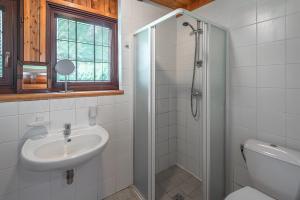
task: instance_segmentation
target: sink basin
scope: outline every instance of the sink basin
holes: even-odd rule
[[[107,144],[109,139],[109,135],[107,131],[103,128],[99,126],[93,126],[84,128],[72,129],[72,133],[70,137],[71,141],[66,144],[62,132],[54,134],[48,134],[46,137],[37,139],[28,139],[24,144],[21,151],[21,160],[24,165],[28,168],[35,171],[39,171],[56,170],[60,169],[63,170],[67,170],[72,169],[78,165],[87,161],[95,156],[101,152]]]

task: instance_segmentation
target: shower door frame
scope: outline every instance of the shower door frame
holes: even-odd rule
[[[156,139],[155,135],[156,119],[156,87],[155,82],[156,84],[155,68],[156,70],[155,60],[156,56],[155,51],[155,40],[156,26],[151,26],[153,27],[148,27],[144,29],[142,29],[134,35],[136,35],[140,32],[147,30],[149,35],[149,39],[150,57],[150,67],[149,72],[150,78],[149,76],[150,84],[149,82],[148,103],[148,110],[150,111],[148,114],[148,133],[150,133],[148,136],[148,149],[148,194],[146,198],[149,200],[155,200],[155,164],[156,166],[155,157],[155,143]],[[136,187],[134,187],[138,195],[141,199],[145,200],[145,198]]]
[[[150,179],[149,182],[149,186],[152,188],[149,188],[149,200],[155,200],[155,168],[156,164],[155,160],[156,152],[156,139],[155,135],[156,127],[156,75],[155,77],[156,71],[156,50],[155,52],[156,46],[156,26],[152,26],[149,31],[150,31],[150,38],[151,40],[150,45],[150,49],[151,54],[150,63],[151,68],[150,77],[152,82],[150,88],[152,95],[150,96],[151,100],[151,122],[152,120],[151,127],[150,145],[148,145],[152,148],[149,150],[151,155],[150,157],[151,159],[149,174]]]
[[[203,97],[202,95],[203,103],[203,129],[203,143],[202,141],[203,149],[203,175],[202,179],[203,185],[203,196],[205,200],[209,200],[209,193],[210,189],[209,185],[210,169],[209,171],[210,165],[209,155],[210,153],[210,137],[208,133],[210,129],[210,121],[208,109],[209,103],[208,99],[209,91],[207,84],[209,80],[208,73],[209,61],[208,57],[209,51],[209,33],[211,25],[213,25],[227,31],[227,28],[223,26],[210,21],[210,20],[197,16],[190,12],[184,9],[178,9],[174,11],[143,27],[134,33],[134,36],[145,30],[149,30],[150,50],[150,81],[149,85],[150,87],[148,97],[149,102],[148,107],[149,111],[148,116],[148,120],[150,127],[148,124],[148,133],[152,133],[148,135],[148,156],[148,195],[146,198],[149,200],[155,200],[155,146],[155,126],[156,112],[155,105],[156,87],[155,82],[156,56],[155,52],[156,42],[156,26],[161,23],[169,19],[178,15],[185,15],[194,19],[200,21],[205,25],[206,29],[204,32],[204,40],[203,48],[205,51],[204,57],[205,61],[203,67]],[[227,126],[225,129],[225,135],[227,135]],[[144,199],[142,194],[140,197]]]
[[[155,55],[155,40],[155,27],[147,27],[136,33],[135,32],[135,36],[143,31],[147,31],[148,37],[149,49],[150,55],[148,55],[150,59],[149,58],[150,63],[149,76],[148,107],[148,128],[147,126],[148,132],[148,139],[147,143],[148,147],[147,152],[148,159],[147,163],[148,167],[148,186],[147,193],[148,193],[146,197],[140,192],[135,185],[134,188],[140,198],[144,200],[145,198],[151,200],[155,199],[155,185],[155,173],[153,173],[153,169],[155,172],[155,159],[153,161],[153,157],[155,158],[155,111],[156,113],[155,106]],[[133,113],[135,116],[135,107],[133,107],[134,111]],[[136,84],[135,77],[134,79],[134,84]],[[136,48],[136,39],[135,41],[135,50]],[[136,92],[134,86],[134,95]],[[134,70],[134,78],[136,72]],[[135,104],[135,98],[133,103]],[[136,69],[136,63],[135,66]],[[133,168],[134,171],[134,165]]]
[[[208,75],[207,77],[208,72],[207,68],[209,65],[209,61],[208,57],[209,53],[209,47],[208,43],[210,26],[207,22],[203,21],[201,21],[203,30],[203,34],[202,36],[203,38],[202,43],[203,41],[202,47],[203,61],[204,65],[203,66],[202,85],[203,83],[202,92],[202,112],[203,110],[202,119],[202,124],[203,136],[202,140],[203,150],[203,160],[202,158],[203,166],[202,172],[203,192],[203,196],[204,200],[209,200],[209,168],[209,158],[208,154],[210,153],[209,143],[208,128],[209,123],[208,118],[209,120],[208,115],[209,115],[207,111],[208,105],[207,96],[208,98],[208,91],[207,87]]]

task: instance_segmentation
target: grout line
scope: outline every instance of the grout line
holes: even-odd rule
[[[285,21],[284,28],[285,48],[285,58],[284,73],[285,83],[284,87],[285,85],[284,91],[285,89],[284,104],[284,134],[285,138],[284,143],[285,141],[285,146],[287,147],[287,128],[287,62],[287,40],[288,42],[287,33],[287,1],[285,1]]]
[[[257,65],[258,67],[258,1],[256,1],[256,73],[256,77],[258,77],[258,71],[257,69],[258,69]],[[258,128],[258,108],[257,110],[258,102],[258,91],[257,87],[258,83],[256,78],[256,103],[255,107],[256,113],[256,125],[255,129],[256,127],[255,133],[256,131],[256,139],[258,139],[258,131],[259,133]]]

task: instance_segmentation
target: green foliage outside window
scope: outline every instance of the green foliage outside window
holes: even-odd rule
[[[73,20],[57,17],[57,38],[56,42],[57,48],[57,60],[67,59],[71,60],[74,64],[76,68],[73,74],[68,77],[68,80],[72,81],[89,82],[110,81],[111,67],[111,42],[112,32],[109,28],[97,25],[85,23]],[[57,81],[64,81],[65,77],[57,75]]]

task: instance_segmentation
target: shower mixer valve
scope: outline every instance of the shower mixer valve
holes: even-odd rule
[[[200,91],[196,89],[192,89],[191,93],[192,91],[192,96],[195,97],[201,97],[201,91]]]
[[[199,28],[198,29],[193,31],[195,33],[203,34],[203,29]]]
[[[196,62],[198,68],[202,67],[203,63],[203,62],[204,61],[200,60]]]

